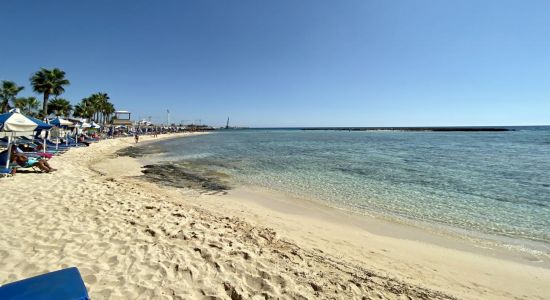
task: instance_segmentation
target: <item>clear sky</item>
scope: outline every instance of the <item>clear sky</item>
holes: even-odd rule
[[[348,126],[495,125],[550,124],[550,1],[464,0],[399,1],[375,0],[312,0],[234,1],[224,0],[154,1],[128,0],[60,1],[18,0],[3,2],[0,11],[0,26],[4,35],[0,46],[0,80],[12,80],[27,87],[22,95],[32,95],[28,78],[41,67],[63,69],[72,83],[63,96],[74,103],[94,92],[107,92],[117,108],[133,111],[135,117],[164,121],[169,108],[172,121],[197,120],[214,125],[223,125],[229,115],[232,125],[249,126]]]

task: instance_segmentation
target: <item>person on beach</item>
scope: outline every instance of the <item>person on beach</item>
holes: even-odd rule
[[[52,172],[57,170],[49,165],[49,164],[45,159],[34,157],[29,157],[16,151],[15,147],[11,150],[10,162],[15,163],[20,166],[26,168],[34,167],[38,167],[42,171],[47,173]]]
[[[78,142],[87,146],[91,145],[90,144],[90,143],[86,141],[86,138],[83,134],[78,137]]]
[[[25,145],[19,144],[21,145],[14,145],[16,152],[22,154],[27,154],[24,152],[31,152],[36,156],[40,156],[46,159],[51,159],[53,156],[53,154],[45,152],[38,152],[43,149],[41,145],[36,147],[36,148],[31,147],[25,144]]]
[[[139,141],[139,137],[138,132],[135,132],[134,139],[135,139],[135,143],[138,143]]]

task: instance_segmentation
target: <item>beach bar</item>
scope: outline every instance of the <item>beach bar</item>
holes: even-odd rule
[[[131,116],[131,112],[123,110],[118,110],[120,111],[115,111],[115,117],[112,119],[111,124],[114,125],[119,126],[117,125],[130,126],[132,125]]]

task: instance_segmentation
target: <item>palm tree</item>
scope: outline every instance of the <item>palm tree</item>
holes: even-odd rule
[[[92,105],[92,103],[89,97],[81,100],[81,102],[77,104],[74,108],[73,116],[77,117],[86,118],[91,118],[94,113],[94,109]]]
[[[48,115],[52,113],[54,113],[58,116],[69,116],[71,111],[73,110],[73,108],[69,101],[65,99],[61,98],[55,98],[49,103],[48,108]]]
[[[31,96],[29,97],[21,97],[16,99],[14,105],[15,103],[15,107],[19,108],[23,113],[30,115],[34,115],[36,114],[36,110],[38,110],[40,104],[36,97]]]
[[[107,93],[97,93],[96,96],[97,102],[97,106],[96,108],[98,112],[98,120],[102,125],[105,121],[105,117],[106,113],[105,112],[107,108],[110,103],[109,101],[110,99]]]
[[[8,111],[10,106],[11,101],[14,105],[15,103],[16,97],[18,93],[24,89],[24,87],[17,86],[13,81],[11,81],[3,80],[0,89],[0,100],[1,112],[4,113]]]
[[[109,102],[105,104],[105,105],[103,108],[103,112],[104,116],[103,125],[111,121],[111,117],[114,112],[115,112],[115,108],[113,104]]]
[[[110,101],[109,103],[110,98],[107,93],[94,93],[88,97],[81,100],[81,102],[76,105],[73,115],[76,117],[81,117],[88,118],[98,123],[102,124],[106,123],[115,110],[114,106]]]
[[[110,99],[107,93],[103,93],[99,92],[101,93],[96,93],[91,95],[87,100],[89,104],[93,109],[93,120],[99,123],[102,123],[102,119],[104,119],[104,111],[107,105],[110,103],[109,100]]]
[[[86,102],[88,106],[89,106],[92,112],[91,120],[96,121],[98,120],[98,112],[100,105],[100,100],[97,93],[95,94],[93,94],[86,99]]]
[[[46,115],[48,111],[48,103],[50,95],[59,96],[66,90],[63,88],[71,83],[65,77],[65,72],[57,68],[50,70],[42,68],[34,74],[30,79],[32,87],[35,92],[43,94],[43,106],[42,113]]]

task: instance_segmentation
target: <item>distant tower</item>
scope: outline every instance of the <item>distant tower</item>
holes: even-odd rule
[[[167,110],[167,124],[169,127],[170,123],[170,112],[168,108]]]
[[[226,127],[224,128],[229,129],[229,117],[227,118]]]

